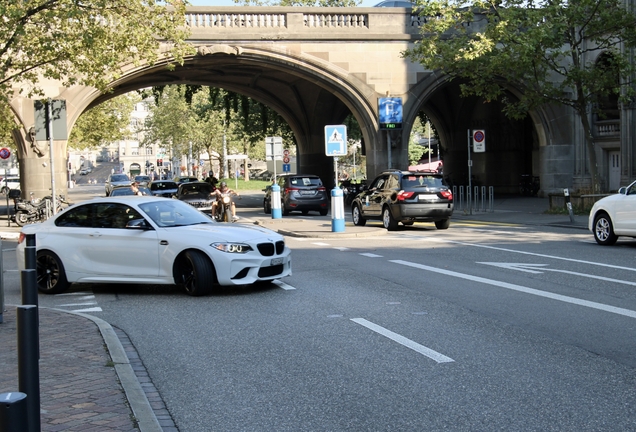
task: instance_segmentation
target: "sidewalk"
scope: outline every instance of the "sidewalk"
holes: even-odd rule
[[[112,326],[102,320],[88,315],[44,308],[40,308],[40,393],[42,431],[177,431],[166,409],[158,417],[156,408],[163,405],[160,395],[147,396],[143,389],[153,385],[139,376],[139,370],[144,368],[141,362],[131,363],[137,357],[133,347],[126,351]],[[567,214],[553,215],[545,213],[548,208],[548,198],[505,197],[494,200],[493,211],[455,211],[451,223],[451,230],[454,224],[493,224],[566,227],[582,230],[587,230],[587,216],[574,216],[573,222]],[[272,219],[260,211],[243,212],[241,223],[253,223],[272,229],[284,235],[300,237],[343,238],[387,235],[380,222],[370,221],[365,227],[358,227],[347,221],[344,232],[332,232],[331,220],[317,217]],[[0,327],[0,362],[3,366],[0,375],[0,393],[18,391],[16,309],[15,305],[6,305],[3,322]],[[4,239],[17,239],[20,229],[14,224],[8,227],[6,218],[0,215],[0,237]]]

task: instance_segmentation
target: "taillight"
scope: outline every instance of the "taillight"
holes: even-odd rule
[[[400,191],[397,196],[397,200],[399,201],[403,201],[410,198],[414,195],[415,192],[411,191],[410,192],[404,191]]]
[[[443,198],[445,198],[449,200],[452,200],[453,198],[452,192],[449,190],[443,190],[439,193],[441,194]]]
[[[300,188],[287,187],[286,189],[285,187],[284,193],[288,194],[293,191],[298,191],[299,189]]]
[[[323,186],[319,187],[318,186],[318,191],[326,191],[326,188]]]
[[[26,235],[24,233],[20,232],[19,235],[18,244],[20,244],[26,239]]]

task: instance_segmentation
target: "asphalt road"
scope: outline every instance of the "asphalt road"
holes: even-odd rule
[[[175,289],[162,287],[83,286],[63,296],[40,296],[41,305],[85,309],[128,333],[180,431],[400,431],[451,430],[598,431],[635,430],[636,304],[633,243],[601,249],[586,231],[545,227],[480,225],[456,221],[449,230],[439,231],[431,227],[400,231],[379,237],[336,239],[285,238],[293,253],[293,275],[277,285],[227,289],[213,295],[194,299]],[[259,195],[246,196],[238,203],[243,219],[259,214]],[[90,302],[81,299],[94,294]]]

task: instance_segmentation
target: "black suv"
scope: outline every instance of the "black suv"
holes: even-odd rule
[[[454,206],[452,192],[446,184],[442,175],[435,172],[423,172],[395,171],[385,171],[380,175],[354,199],[351,209],[354,224],[360,226],[365,225],[367,219],[381,220],[388,231],[396,230],[399,222],[405,225],[412,225],[415,221],[428,222],[434,222],[438,229],[445,229],[449,227]]]
[[[300,211],[306,215],[310,210],[317,211],[322,215],[327,215],[330,201],[330,197],[327,192],[319,176],[308,174],[284,174],[277,177],[277,183],[280,187],[281,206],[282,214],[285,216],[294,211]],[[265,189],[265,195],[263,205],[265,214],[270,214],[272,206],[271,199],[271,185]]]

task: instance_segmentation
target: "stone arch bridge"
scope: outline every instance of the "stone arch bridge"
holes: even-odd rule
[[[487,104],[477,98],[460,98],[458,84],[447,81],[442,72],[428,70],[402,57],[401,53],[421,37],[419,31],[423,18],[401,8],[188,7],[186,24],[191,30],[190,41],[198,51],[174,70],[169,70],[164,63],[125,70],[121,78],[112,84],[114,92],[104,96],[93,88],[82,87],[62,88],[54,82],[43,84],[49,98],[66,100],[68,131],[82,112],[112,97],[149,86],[173,84],[197,84],[224,88],[256,99],[275,109],[293,129],[298,145],[297,171],[319,174],[328,185],[333,184],[333,161],[325,155],[324,126],[341,123],[350,112],[361,126],[369,180],[385,168],[406,169],[409,164],[407,152],[409,133],[418,112],[424,111],[433,122],[439,135],[445,175],[455,184],[468,184],[468,129],[486,129],[486,152],[472,155],[472,173],[477,184],[493,186],[498,193],[517,193],[521,174],[540,176],[542,193],[580,186],[587,181],[585,149],[580,129],[572,112],[562,107],[550,107],[530,113],[526,120],[513,121],[504,117],[497,102]],[[617,154],[622,166],[619,176],[622,183],[635,175],[634,119],[633,110],[624,112],[620,121],[595,122],[604,179],[610,181],[610,161]],[[23,187],[40,195],[48,194],[51,182],[50,172],[44,166],[49,157],[40,142],[31,141],[28,131],[34,124],[33,101],[17,98],[11,102],[22,128],[14,134],[21,160],[36,159],[22,175]],[[386,95],[403,98],[404,110],[403,131],[379,130],[377,101]],[[55,141],[56,184],[65,189],[66,144]]]

